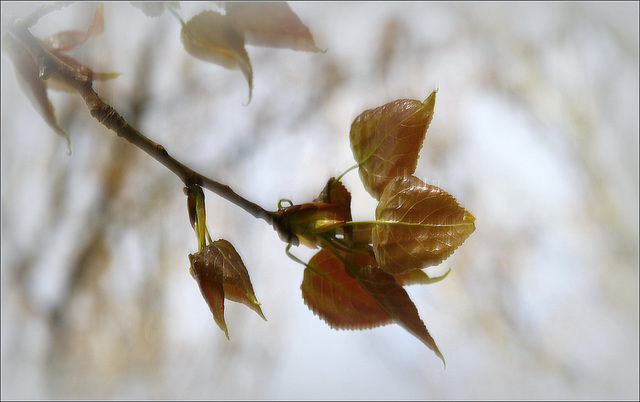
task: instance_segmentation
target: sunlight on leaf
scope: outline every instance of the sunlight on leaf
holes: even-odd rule
[[[300,51],[323,52],[315,44],[314,40],[308,28],[301,21],[286,2],[234,2],[221,3],[226,10],[228,15],[234,22],[239,30],[244,32],[247,44],[278,48],[287,48]]]
[[[348,274],[343,263],[329,250],[322,249],[311,258],[305,271],[301,288],[305,304],[317,315],[335,329],[366,329],[388,324],[392,322],[391,317],[386,313],[353,276]],[[371,257],[361,256],[359,264],[375,264],[375,260]]]
[[[380,195],[389,181],[398,176],[410,175],[414,173],[416,168],[420,150],[434,112],[436,92],[434,90],[424,102],[416,100],[402,99],[391,102],[374,109],[367,110],[359,115],[352,123],[350,133],[350,142],[354,157],[359,166],[359,173],[365,189],[375,198],[379,199]]]
[[[311,248],[316,248],[317,245],[321,244],[321,239],[316,235],[341,227],[347,220],[347,212],[341,205],[318,202],[310,202],[306,203],[280,208],[278,212],[283,220],[287,222],[287,226],[292,234],[296,236],[297,240],[301,243]]]
[[[419,315],[416,307],[405,290],[396,281],[393,276],[385,272],[376,266],[365,266],[360,269],[358,279],[361,284],[367,291],[392,318],[394,322],[401,326],[421,341],[428,347],[446,364],[443,356]]]
[[[197,15],[182,25],[181,39],[186,51],[196,58],[219,65],[232,70],[240,69],[244,75],[249,85],[249,101],[251,99],[253,71],[249,58],[244,46],[244,36],[224,15],[208,10]]]
[[[376,258],[382,269],[392,274],[397,274],[439,264],[453,253],[469,236],[475,229],[475,217],[458,204],[454,197],[437,187],[425,183],[414,176],[394,178],[387,186],[381,196],[376,212],[376,223],[373,229],[373,245]]]

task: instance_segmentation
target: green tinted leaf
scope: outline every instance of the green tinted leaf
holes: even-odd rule
[[[434,112],[436,91],[433,91],[429,97],[423,102],[416,100],[402,99],[391,102],[374,109],[367,110],[358,116],[351,125],[350,136],[350,142],[354,157],[359,166],[359,173],[365,188],[374,198],[378,199],[388,182],[398,176],[410,175],[414,173],[422,144]]]
[[[204,11],[194,17],[182,26],[181,39],[186,51],[196,58],[234,70],[240,69],[249,83],[249,100],[251,99],[252,83],[252,67],[247,53],[244,46],[244,37],[229,20],[229,18],[213,11]]]
[[[376,259],[383,270],[392,274],[398,274],[439,264],[453,253],[469,236],[475,229],[475,217],[458,204],[454,197],[437,187],[426,184],[414,176],[397,177],[389,183],[382,194],[376,212],[376,223],[373,229],[373,246]]]

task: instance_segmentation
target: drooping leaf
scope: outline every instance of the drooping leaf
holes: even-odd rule
[[[36,62],[30,53],[11,32],[6,32],[3,36],[3,50],[7,52],[13,63],[19,85],[34,107],[48,125],[59,135],[65,138],[69,151],[70,149],[70,140],[67,134],[58,124],[55,115],[54,109],[48,98],[45,81],[40,78],[40,67]]]
[[[376,211],[376,223],[372,232],[374,253],[381,268],[390,274],[399,274],[412,270],[440,264],[445,259],[449,257],[469,236],[475,229],[475,217],[458,204],[455,198],[438,187],[426,184],[415,176],[396,177],[389,183],[381,195]]]
[[[415,336],[434,352],[445,363],[444,358],[419,315],[417,309],[407,293],[396,281],[393,276],[385,272],[378,267],[369,265],[363,267],[359,270],[358,281],[377,302],[386,313],[399,325]]]
[[[246,268],[241,258],[231,243],[223,239],[221,239],[212,243],[209,247],[216,250],[219,254],[216,260],[216,264],[222,264],[224,294],[226,299],[243,304],[250,308],[266,321],[256,297]]]
[[[224,293],[222,281],[222,272],[216,265],[217,254],[214,249],[206,248],[194,255],[190,254],[189,257],[191,265],[191,272],[198,285],[203,296],[209,307],[215,322],[225,334],[229,340],[228,329],[224,317]]]
[[[434,113],[436,90],[423,102],[416,100],[402,99],[394,101],[373,109],[367,110],[358,116],[352,123],[350,133],[350,142],[354,157],[359,166],[359,174],[365,188],[377,200],[389,181],[398,176],[414,174],[419,154],[425,135]]]
[[[104,31],[104,20],[103,3],[99,2],[94,17],[87,31],[72,30],[62,31],[54,34],[45,39],[44,42],[50,50],[66,51],[70,50],[92,38],[100,34]]]
[[[244,75],[249,85],[249,100],[251,99],[252,85],[252,67],[247,53],[244,46],[244,37],[241,31],[237,30],[234,24],[225,16],[210,10],[207,10],[195,16],[190,20],[182,25],[181,39],[186,51],[196,58],[219,65],[232,70],[240,69]]]
[[[198,284],[202,294],[212,313],[214,320],[229,339],[228,332],[224,317],[224,298],[244,304],[265,319],[254,293],[247,270],[236,250],[228,241],[221,239],[206,246],[198,253],[189,255],[191,266],[191,273]]]
[[[348,274],[344,264],[330,251],[323,248],[311,258],[304,272],[304,278],[301,286],[304,302],[313,312],[335,329],[366,329],[388,324],[392,322],[391,318],[362,286],[355,277]],[[375,260],[371,257],[363,256],[357,261],[361,264],[376,264]]]
[[[322,50],[318,48],[307,26],[302,23],[298,16],[294,13],[286,2],[248,2],[234,1],[222,3],[228,15],[245,35],[246,43],[254,45],[314,52],[321,52]]]

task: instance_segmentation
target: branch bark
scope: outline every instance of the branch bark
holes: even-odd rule
[[[125,119],[112,107],[101,99],[93,88],[91,78],[65,63],[45,48],[39,40],[32,35],[28,28],[34,24],[34,17],[15,18],[9,25],[7,34],[11,35],[24,46],[38,64],[40,69],[40,79],[47,79],[54,74],[67,84],[76,89],[85,102],[91,115],[103,125],[145,152],[155,159],[179,177],[186,187],[197,185],[207,189],[238,206],[253,216],[264,220],[273,226],[278,232],[282,231],[278,212],[269,211],[237,194],[229,186],[207,177],[195,171],[172,157],[163,146],[151,140],[127,123]]]

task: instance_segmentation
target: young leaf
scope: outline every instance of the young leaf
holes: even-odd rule
[[[234,1],[222,3],[229,17],[233,19],[238,29],[244,32],[247,44],[278,48],[288,48],[296,50],[315,52],[323,51],[317,47],[309,30],[301,21],[286,2],[246,2]]]
[[[65,51],[70,50],[85,42],[91,38],[100,34],[104,31],[104,20],[103,3],[99,2],[94,17],[87,31],[72,30],[59,32],[48,37],[44,42],[51,50]]]
[[[400,274],[411,270],[437,265],[452,254],[469,236],[475,229],[475,217],[458,204],[454,197],[437,187],[425,183],[414,176],[396,177],[389,183],[382,194],[376,210],[376,223],[373,229],[373,247],[376,258],[382,269],[391,274]]]
[[[240,69],[247,80],[249,87],[249,100],[251,99],[252,83],[252,67],[247,53],[244,46],[244,35],[236,29],[235,25],[231,23],[229,18],[213,11],[208,10],[197,15],[182,25],[181,39],[186,51],[195,57],[208,62],[214,63],[233,70]]]
[[[347,220],[347,213],[341,205],[318,202],[311,202],[280,208],[278,212],[280,219],[286,222],[285,226],[290,233],[294,235],[297,241],[301,242],[311,248],[315,248],[321,242],[317,235],[341,227]]]
[[[313,312],[335,329],[366,329],[388,324],[392,322],[391,317],[380,307],[376,301],[360,284],[353,276],[349,275],[343,263],[330,250],[322,249],[313,256],[304,272],[304,278],[301,286],[304,302]],[[360,265],[371,264],[377,264],[373,258],[360,255],[357,261]]]
[[[191,273],[196,280],[203,296],[209,307],[215,322],[225,334],[228,340],[229,338],[228,331],[224,317],[224,293],[222,281],[222,272],[215,264],[217,254],[214,249],[207,247],[200,252],[194,255],[190,254],[189,257],[191,265]]]
[[[419,315],[417,309],[407,293],[396,281],[393,276],[385,272],[378,267],[369,265],[361,268],[358,274],[358,281],[377,302],[388,315],[392,317],[393,321],[415,336],[434,352],[446,365],[444,358]]]
[[[197,253],[189,256],[191,264],[191,271],[198,284],[202,294],[212,313],[214,320],[229,339],[228,332],[224,317],[224,298],[244,304],[266,320],[261,310],[260,305],[255,296],[247,270],[235,249],[228,241],[221,239],[210,244]]]
[[[414,173],[421,147],[434,112],[436,93],[434,90],[424,102],[416,100],[402,99],[391,102],[374,109],[367,110],[358,116],[352,123],[350,133],[350,142],[354,157],[359,166],[359,173],[365,189],[377,200],[389,181],[398,176],[410,175]]]
[[[223,239],[211,243],[210,247],[219,253],[215,264],[222,264],[223,283],[224,293],[226,299],[243,304],[250,308],[266,321],[256,297],[246,268],[241,258],[231,243]]]
[[[451,268],[443,275],[436,277],[431,277],[421,270],[416,269],[400,274],[393,275],[399,285],[404,286],[418,284],[430,284],[438,282],[446,278],[451,271]]]
[[[58,124],[55,115],[54,109],[48,98],[46,84],[40,77],[40,67],[25,47],[10,32],[6,32],[3,36],[3,50],[7,52],[14,65],[15,70],[19,85],[34,107],[49,126],[59,135],[65,138],[69,151],[70,149],[70,140],[68,135]]]

